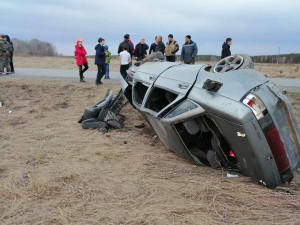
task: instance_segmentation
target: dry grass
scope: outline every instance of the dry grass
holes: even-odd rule
[[[14,57],[16,67],[27,68],[43,68],[54,69],[52,68],[59,69],[77,69],[74,57]],[[299,64],[276,64],[256,63],[255,66],[256,69],[266,76],[271,77],[279,77],[296,78],[300,78]],[[110,67],[111,71],[119,72],[119,64],[118,60],[112,60]],[[88,58],[89,64],[91,70],[95,70],[97,69],[94,63],[94,58]],[[210,64],[214,65],[215,62],[198,62],[201,63]]]
[[[109,85],[98,87],[90,84],[84,84],[56,82],[11,80],[7,77],[0,80],[0,98],[4,105],[0,110],[0,224],[175,224],[300,224],[300,185],[298,177],[289,187],[280,187],[275,190],[270,190],[254,183],[247,177],[227,178],[225,171],[217,171],[210,168],[194,166],[166,150],[160,142],[152,138],[152,131],[148,128],[138,129],[133,126],[142,122],[140,117],[129,105],[122,111],[128,118],[123,129],[113,131],[104,135],[95,130],[83,130],[76,121],[80,118],[84,107],[93,105],[105,94],[107,87],[117,91],[120,87]],[[299,94],[289,94],[295,104],[298,120],[300,117]],[[285,191],[290,190],[292,195]]]

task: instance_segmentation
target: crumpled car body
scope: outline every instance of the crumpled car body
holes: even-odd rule
[[[130,77],[127,81],[122,80],[123,91],[132,104],[155,131],[160,139],[168,149],[180,156],[198,165],[206,165],[216,168],[221,168],[231,171],[237,171],[270,188],[274,188],[283,183],[292,180],[294,172],[298,165],[298,154],[300,143],[299,129],[290,102],[275,85],[270,82],[255,69],[241,69],[225,72],[213,73],[208,65],[187,65],[162,61],[147,62],[137,67],[132,67],[129,73]]]

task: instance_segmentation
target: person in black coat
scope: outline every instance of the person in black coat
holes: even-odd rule
[[[149,52],[149,56],[152,52],[155,52],[157,44],[157,36],[155,36],[155,42],[151,44]]]
[[[95,64],[97,65],[98,69],[98,71],[96,81],[96,85],[98,85],[102,84],[101,78],[102,79],[106,72],[105,66],[106,62],[106,57],[104,45],[105,45],[105,41],[103,38],[99,38],[98,41],[99,45],[98,43],[95,47],[96,52],[95,57]]]
[[[229,56],[231,56],[231,52],[230,47],[232,43],[232,38],[227,38],[225,42],[223,43],[222,48],[221,59],[225,58]]]
[[[135,48],[135,56],[139,62],[140,61],[143,60],[147,54],[147,49],[148,51],[149,47],[145,42],[145,38],[142,38],[140,42],[140,43],[137,44]]]
[[[123,43],[122,41],[119,45],[118,52],[119,55],[121,51],[122,52],[125,47],[130,54],[132,58],[133,54],[134,56],[134,50],[132,45],[130,41],[130,36],[127,34],[125,34],[124,37]]]

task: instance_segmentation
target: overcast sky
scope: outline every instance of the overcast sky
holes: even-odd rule
[[[191,34],[193,39],[198,45],[200,54],[220,54],[220,49],[223,41],[228,36],[233,37],[232,53],[246,53],[251,55],[272,54],[277,54],[279,45],[282,53],[300,53],[300,0],[174,0],[170,1],[156,0],[91,0],[87,1],[81,0],[1,0],[0,7],[1,11],[0,18],[0,32],[8,34],[12,37],[28,40],[34,38],[54,43],[59,53],[66,55],[72,55],[76,38],[82,38],[89,55],[94,53],[94,47],[99,37],[104,37],[112,52],[116,53],[118,44],[122,39],[124,33],[130,33],[132,41],[136,44],[143,35],[149,44],[153,41],[155,34],[161,34],[166,39],[168,34],[172,33],[177,41],[182,45],[185,34]]]

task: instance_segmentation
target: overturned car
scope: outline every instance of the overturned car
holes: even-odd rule
[[[122,88],[127,98],[140,113],[155,131],[166,147],[178,155],[199,165],[207,165],[216,168],[221,168],[232,171],[236,171],[250,177],[269,188],[274,188],[282,183],[293,180],[293,174],[298,164],[298,152],[300,148],[300,139],[298,126],[290,103],[280,90],[257,71],[253,69],[253,64],[250,57],[246,55],[234,55],[226,58],[218,62],[215,66],[203,65],[186,65],[178,63],[172,63],[157,59],[144,62],[131,67],[127,80],[122,80]]]

